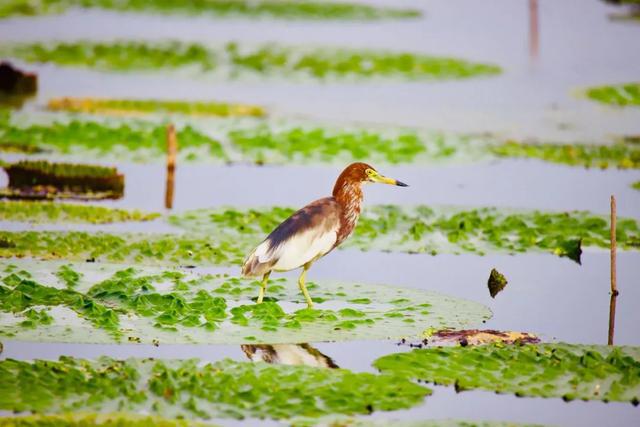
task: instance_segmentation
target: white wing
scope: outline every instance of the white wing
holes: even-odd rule
[[[284,242],[274,250],[274,259],[279,259],[272,268],[276,271],[286,271],[298,268],[309,262],[314,260],[328,253],[334,246],[337,240],[337,230],[333,229],[319,233],[313,229],[296,235]]]

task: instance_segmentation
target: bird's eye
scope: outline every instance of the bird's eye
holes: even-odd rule
[[[370,176],[374,175],[374,171],[372,169],[368,169],[365,171],[368,176]]]

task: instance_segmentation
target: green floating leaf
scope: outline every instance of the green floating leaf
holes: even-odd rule
[[[131,0],[120,0],[116,2],[109,0],[48,0],[35,2],[28,0],[4,0],[0,7],[0,18],[15,16],[30,16],[63,12],[72,7],[97,8],[127,12],[161,13],[166,14],[209,15],[217,17],[246,17],[257,18],[264,17],[291,20],[361,20],[365,21],[387,19],[412,18],[422,15],[419,10],[403,8],[386,8],[357,3],[335,1],[329,2],[310,0],[212,0],[193,2],[186,2],[178,0],[156,0],[152,2]]]
[[[640,106],[640,82],[633,82],[624,84],[593,87],[586,90],[586,96],[591,99],[600,103],[622,107],[629,106]]]
[[[35,222],[44,223],[86,223],[101,224],[130,221],[148,221],[160,217],[160,213],[147,213],[137,210],[129,210],[99,206],[84,205],[43,201],[0,201],[0,220],[5,221]]]
[[[176,69],[189,66],[203,73],[209,73],[216,68],[225,69],[227,77],[243,73],[290,78],[311,78],[323,80],[329,78],[386,78],[406,80],[458,79],[499,74],[502,70],[496,65],[471,62],[455,58],[431,56],[415,53],[400,53],[385,51],[332,48],[311,48],[280,46],[272,44],[253,47],[241,46],[232,42],[222,46],[213,47],[196,43],[186,43],[175,41],[160,43],[153,43],[137,41],[95,42],[84,41],[73,43],[44,43],[5,45],[1,53],[31,62],[50,62],[65,66],[79,66],[112,71]]]
[[[194,419],[255,417],[281,420],[297,417],[315,418],[332,414],[352,415],[409,408],[421,402],[430,390],[407,380],[390,375],[376,375],[368,373],[355,373],[340,369],[320,369],[303,366],[290,366],[240,362],[229,360],[204,364],[198,360],[166,361],[147,359],[115,360],[104,356],[95,361],[62,357],[57,361],[46,360],[22,361],[9,359],[0,361],[0,409],[18,412],[31,411],[40,412],[83,411],[102,410],[115,407],[120,411],[150,411],[153,415]]]
[[[458,390],[475,389],[491,390],[501,393],[513,393],[519,396],[561,397],[567,400],[577,399],[630,402],[637,406],[640,398],[640,347],[623,347],[563,344],[509,345],[496,344],[476,347],[446,347],[415,350],[411,352],[385,356],[375,361],[374,366],[384,373],[389,373],[440,384],[455,384]]]
[[[261,304],[254,304],[260,282],[219,275],[201,275],[188,271],[173,271],[136,267],[124,268],[120,265],[66,264],[50,261],[15,260],[11,263],[0,261],[0,269],[5,271],[0,288],[0,333],[21,340],[100,343],[129,341],[143,343],[273,343],[418,337],[425,328],[457,329],[484,321],[492,316],[489,309],[476,303],[431,292],[375,285],[339,283],[309,283],[308,287],[318,309],[308,309],[293,280],[273,279],[267,291],[269,300]],[[48,322],[34,316],[38,324],[21,324],[25,317],[40,315],[29,310],[48,308]],[[354,295],[370,302],[365,304],[348,302]],[[66,283],[53,279],[52,271],[66,279]]]
[[[0,427],[92,427],[99,426],[122,427],[214,427],[214,424],[206,424],[190,420],[163,418],[152,416],[141,415],[130,413],[76,413],[71,412],[62,414],[50,414],[18,416],[6,416],[0,417]]]

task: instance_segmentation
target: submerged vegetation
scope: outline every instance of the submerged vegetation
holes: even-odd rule
[[[63,203],[20,201],[0,201],[0,221],[40,222],[45,223],[89,223],[100,224],[129,221],[149,221],[161,216],[157,213],[147,213],[137,210],[129,210],[99,206],[84,205]]]
[[[446,347],[414,350],[410,352],[384,356],[373,363],[382,373],[391,373],[405,377],[446,385],[455,384],[458,390],[477,389],[491,390],[500,393],[513,393],[519,396],[561,397],[567,400],[578,399],[629,402],[637,405],[640,398],[640,348],[565,344],[509,345],[496,344],[476,347]]]
[[[422,54],[339,48],[312,48],[279,46],[274,44],[250,47],[230,42],[223,46],[211,47],[196,43],[184,43],[176,41],[153,44],[133,41],[120,41],[110,43],[88,42],[66,43],[44,43],[9,45],[2,52],[9,56],[14,56],[29,62],[50,62],[65,66],[77,66],[116,71],[173,69],[189,67],[208,73],[217,68],[224,68],[230,77],[245,72],[261,75],[271,75],[285,77],[310,77],[318,79],[333,78],[369,78],[376,77],[414,80],[464,78],[485,75],[494,75],[500,73],[500,68],[494,65],[468,62],[460,59],[430,56]]]
[[[234,116],[249,116],[260,117],[265,115],[265,110],[260,106],[207,101],[194,102],[173,100],[146,100],[124,99],[76,98],[64,97],[66,98],[52,98],[47,105],[48,109],[54,111],[64,111],[121,116],[126,115],[136,115],[152,113],[173,113],[198,116],[217,116],[221,117]]]
[[[591,99],[600,103],[622,107],[631,106],[640,106],[640,82],[634,82],[625,84],[605,86],[594,87],[587,89],[586,96]]]
[[[111,9],[126,12],[138,12],[171,14],[208,15],[219,17],[264,17],[295,20],[371,20],[413,18],[421,15],[420,11],[414,9],[384,8],[358,3],[339,1],[328,2],[312,0],[208,0],[193,2],[186,2],[178,0],[156,0],[152,2],[132,0],[113,1],[109,0],[41,0],[36,2],[27,0],[4,0],[0,8],[0,18],[15,16],[31,16],[45,14],[60,13],[74,7]]]
[[[480,323],[491,316],[490,310],[478,304],[424,291],[374,285],[323,283],[310,285],[317,303],[345,307],[338,309],[297,309],[286,312],[283,307],[304,303],[296,285],[291,280],[279,279],[271,283],[268,300],[258,306],[252,302],[259,286],[259,282],[220,275],[199,275],[195,273],[113,265],[105,267],[92,264],[64,264],[52,262],[1,262],[5,272],[0,288],[0,320],[2,334],[18,339],[63,342],[116,342],[124,340],[149,343],[279,343],[289,339],[298,342],[313,341],[413,337],[419,337],[424,328],[458,328]],[[359,298],[352,298],[355,289]]]

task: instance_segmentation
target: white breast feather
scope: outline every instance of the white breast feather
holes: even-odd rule
[[[329,252],[337,240],[337,230],[333,229],[319,234],[316,230],[310,230],[296,235],[286,241],[275,250],[273,255],[279,258],[273,269],[277,271],[286,271],[298,268],[310,261]]]

